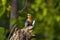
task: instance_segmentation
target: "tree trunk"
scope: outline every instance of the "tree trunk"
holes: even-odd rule
[[[11,21],[15,18],[17,18],[17,0],[11,0],[12,4],[11,2],[12,7],[10,17],[10,30],[13,26],[12,24],[11,26]]]
[[[17,26],[14,24],[16,24],[15,22],[12,26],[11,24],[12,20],[16,19],[17,17],[17,0],[11,0],[11,4],[12,8],[11,9],[10,20],[10,27],[9,27],[11,31],[8,37],[8,39],[9,40],[9,38],[10,38],[15,26]]]

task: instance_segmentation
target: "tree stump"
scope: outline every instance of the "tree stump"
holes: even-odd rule
[[[32,38],[30,37],[36,36],[34,35],[30,32],[28,32],[32,30],[26,31],[26,28],[21,29],[21,30],[17,28],[16,30],[15,28],[15,30],[12,36],[11,36],[10,40],[30,40]]]

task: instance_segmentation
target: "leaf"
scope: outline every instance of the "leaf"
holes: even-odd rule
[[[5,10],[5,5],[4,7],[0,9],[0,17],[4,14]]]
[[[0,17],[4,14],[6,7],[5,8],[6,0],[2,0],[1,6],[0,7],[1,7],[0,12]]]
[[[10,23],[10,25],[14,25],[16,22],[16,18],[14,18]]]
[[[47,9],[45,7],[43,10],[43,16],[46,16],[47,14]]]
[[[57,16],[56,19],[58,23],[60,20],[60,16]]]

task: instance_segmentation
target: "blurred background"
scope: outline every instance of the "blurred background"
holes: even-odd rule
[[[25,23],[26,17],[27,16],[26,14],[28,14],[28,13],[32,14],[33,18],[35,19],[36,22],[35,22],[35,25],[33,30],[34,30],[32,33],[34,34],[37,34],[38,36],[37,38],[34,38],[30,40],[60,40],[60,0],[16,0],[16,1],[13,0],[0,0],[0,40],[6,40],[8,38],[8,34],[10,30],[9,29],[10,29],[10,23],[11,25],[14,25],[15,23],[17,23],[17,26],[16,27],[20,28],[20,29],[24,27],[24,23]],[[17,17],[15,17],[16,19],[13,20],[12,22],[9,20],[14,17],[13,16],[11,17],[12,14],[16,11],[16,13],[15,16],[17,16]],[[15,10],[15,11],[12,13],[12,10]],[[11,2],[14,1],[14,3]],[[12,5],[15,5],[15,6],[12,6]],[[16,11],[16,9],[18,10]],[[16,2],[16,3],[15,2]],[[14,3],[15,3],[15,4]],[[12,5],[11,4],[12,4]],[[16,5],[15,4],[16,4]],[[17,14],[17,15],[16,15]]]

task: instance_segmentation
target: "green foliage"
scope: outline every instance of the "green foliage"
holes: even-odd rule
[[[10,25],[14,25],[16,22],[16,18],[14,18],[10,23]]]
[[[5,39],[4,30],[4,28],[0,27],[0,39],[3,40]]]
[[[6,1],[7,0],[1,0],[0,7],[1,8],[0,11],[0,17],[4,14],[6,6],[5,7]]]
[[[33,18],[35,19],[36,22],[35,23],[34,29],[33,29],[34,31],[32,32],[33,34],[37,34],[38,36],[37,38],[34,38],[32,40],[60,40],[60,0],[33,0],[33,1],[31,1],[30,8],[29,9],[24,9],[24,11],[23,11],[22,12],[20,11],[25,5],[26,0],[24,1],[24,0],[18,0],[18,4],[17,5],[18,5],[18,10],[17,10],[17,13],[19,15],[17,19],[16,18],[12,20],[11,22],[9,22],[10,21],[10,18],[9,18],[10,17],[10,11],[11,11],[11,2],[7,0],[0,0],[0,21],[1,23],[0,24],[2,24],[5,28],[4,23],[7,26],[5,29],[7,29],[8,26],[9,26],[9,24],[14,25],[17,22],[18,25],[17,26],[18,28],[20,28],[20,29],[24,27],[24,24],[26,19],[26,15],[28,13],[32,14]],[[4,32],[7,33],[5,32],[4,28],[0,27],[0,38],[1,40],[4,40],[5,36]],[[5,15],[5,16],[4,15]],[[2,22],[1,22],[2,21]]]

